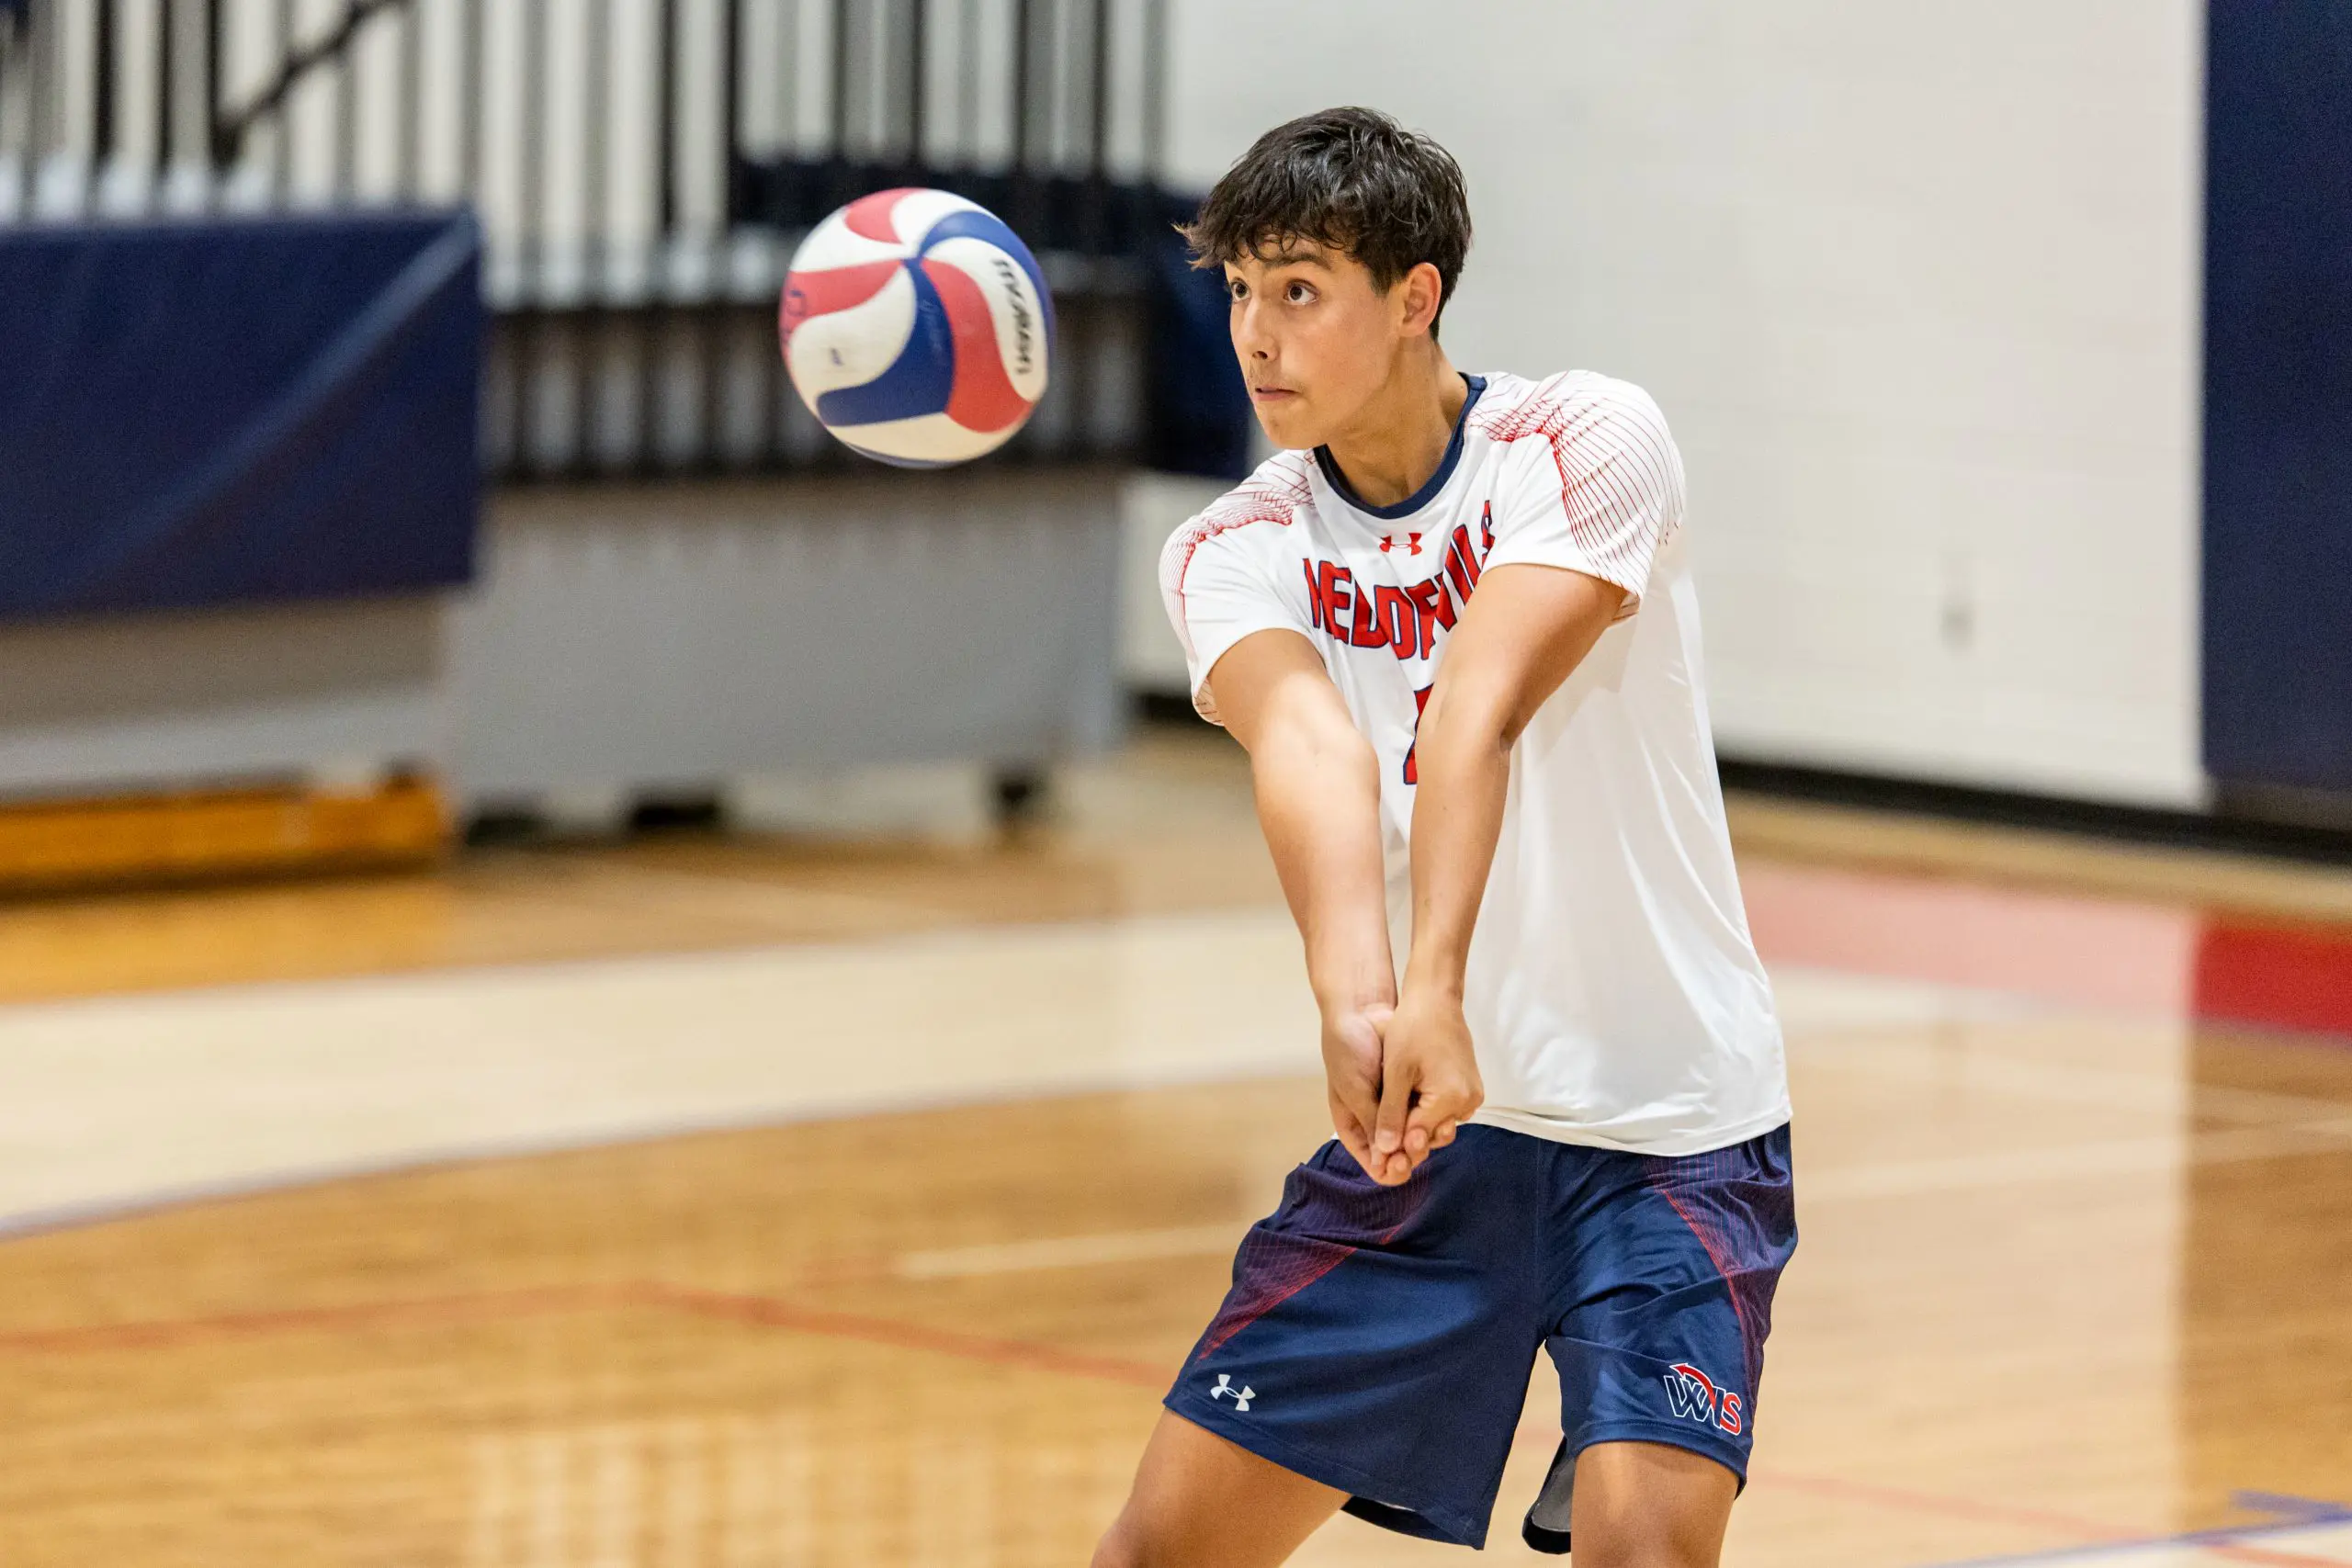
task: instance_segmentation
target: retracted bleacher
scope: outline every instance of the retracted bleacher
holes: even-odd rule
[[[0,246],[16,247],[17,295],[47,299],[88,267],[121,272],[62,355],[57,316],[38,301],[17,312],[0,363],[37,352],[90,379],[56,400],[12,383],[10,452],[39,419],[51,449],[0,497],[0,810],[90,807],[95,860],[120,869],[151,842],[238,844],[351,840],[353,819],[266,826],[254,790],[300,818],[379,796],[413,848],[418,826],[569,800],[705,793],[744,775],[890,762],[979,762],[1013,784],[1118,733],[1122,499],[1139,468],[1231,477],[1247,460],[1249,410],[1224,344],[1218,288],[1186,266],[1159,178],[1163,7],[1149,0],[1068,7],[921,8],[938,27],[905,28],[891,0],[829,6],[824,28],[776,31],[775,7],[729,6],[714,29],[693,8],[593,5],[573,28],[503,0],[362,0],[324,12],[263,0],[0,0]],[[1034,231],[1063,323],[1053,388],[1020,437],[973,469],[920,479],[864,465],[822,435],[784,383],[774,338],[776,291],[797,233],[830,202],[881,182],[969,187]],[[368,274],[354,250],[397,237],[407,259]],[[467,228],[474,211],[479,254],[426,288]],[[162,827],[125,819],[124,802],[172,802]],[[53,846],[67,825],[52,814],[32,837]],[[1002,66],[939,72],[949,57]]]
[[[469,214],[445,212],[45,225],[0,230],[0,886],[413,859],[438,849],[446,817],[434,795],[448,729],[440,596],[472,577],[480,505],[481,233]]]

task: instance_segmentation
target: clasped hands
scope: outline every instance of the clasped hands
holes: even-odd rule
[[[1453,1142],[1458,1126],[1483,1102],[1483,1088],[1458,994],[1408,984],[1401,1000],[1324,1009],[1322,1040],[1329,1105],[1336,1134],[1366,1174],[1382,1185],[1401,1185],[1437,1150]]]

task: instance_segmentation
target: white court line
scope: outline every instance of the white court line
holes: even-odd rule
[[[2050,1062],[2010,1054],[2018,1047],[1972,1049],[1958,1066],[1936,1049],[1897,1045],[1864,1035],[1809,1032],[1792,1043],[1792,1057],[1807,1065],[1943,1087],[1958,1081],[1970,1090],[1993,1090],[2051,1103],[2073,1103],[2103,1110],[2126,1109],[2163,1113],[2181,1111],[2191,1102],[2199,1114],[2257,1126],[2335,1119],[2352,1110],[2345,1101],[2312,1096],[2187,1083],[2177,1062],[2167,1061],[2156,1071]]]
[[[614,1142],[686,1131],[1028,1096],[1317,1071],[1318,1032],[1288,918],[1279,910],[961,931],[876,941],[198,990],[0,1008],[0,1229],[79,1219],[127,1206],[435,1161]]]
[[[0,1007],[0,1232],[94,1218],[130,1208],[446,1160],[533,1152],[734,1126],[1072,1092],[1317,1072],[1317,1028],[1290,919],[1280,908],[923,933],[869,941],[198,989]],[[2253,1159],[2335,1136],[2343,1107],[2288,1096],[2198,1092],[2198,1109],[2270,1126],[2190,1140],[2186,1128],[2122,1142],[1806,1172],[1799,1185],[1804,1201],[1889,1196],[2098,1173],[2168,1169],[2187,1159]],[[1949,1082],[1951,1052],[1922,1052],[1907,1035],[2083,1014],[2002,993],[1782,966],[1773,976],[1798,1066]],[[2177,1062],[2169,1074],[2030,1063],[1972,1045],[1960,1073],[1966,1089],[2153,1111],[2186,1102]]]
[[[2177,1171],[2185,1164],[2219,1164],[2331,1150],[2352,1143],[2352,1116],[2335,1122],[2201,1134],[2187,1140],[2172,1135],[1800,1172],[1796,1184],[1799,1204],[1954,1193],[2041,1181]],[[893,1258],[890,1272],[910,1280],[975,1277],[1233,1253],[1252,1219],[1212,1224],[1089,1234],[909,1252]]]
[[[536,1152],[718,1128],[1055,1094],[1319,1072],[1317,1023],[1289,918],[1278,908],[960,931],[846,942],[197,989],[0,1007],[0,1232],[89,1220],[132,1208],[448,1160]],[[1791,1028],[1900,1029],[1926,1022],[2027,1016],[2017,1002],[1938,987],[1792,972],[1783,999]]]
[[[2000,1151],[1984,1151],[1928,1159],[1800,1171],[1796,1190],[1800,1207],[1824,1201],[1903,1198],[1993,1189],[2035,1182],[2176,1172],[2188,1167],[2233,1163],[2337,1150],[2352,1143],[2352,1116],[2335,1120],[2190,1134],[2165,1133],[2147,1136]]]

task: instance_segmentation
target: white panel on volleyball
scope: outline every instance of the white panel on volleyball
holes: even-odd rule
[[[908,467],[943,467],[980,457],[1002,444],[1004,438],[1000,433],[974,430],[962,425],[944,412],[842,427],[834,433],[855,449]],[[898,453],[921,452],[921,457],[898,457]]]
[[[946,192],[915,189],[873,193],[830,215],[804,241],[791,261],[784,296],[785,357],[793,384],[811,412],[842,440],[865,455],[907,467],[938,467],[980,457],[1009,441],[1035,411],[1050,382],[1050,312],[1039,263],[1012,231],[982,207]]]
[[[795,386],[810,403],[825,393],[868,383],[888,371],[906,349],[916,321],[916,289],[910,275],[900,268],[870,299],[851,309],[813,316],[795,327],[786,359]]]

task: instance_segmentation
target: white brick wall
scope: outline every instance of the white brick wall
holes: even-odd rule
[[[1911,0],[1876,6],[1835,0],[1455,0],[1439,20],[1414,0],[1173,0],[1171,157],[1177,178],[1205,186],[1257,131],[1286,116],[1348,100],[1385,107],[1447,141],[1468,169],[1480,237],[1446,336],[1460,364],[1533,372],[1585,365],[1645,383],[1672,418],[1688,461],[1720,743],[1743,755],[2165,805],[2198,803],[2196,470],[2202,8],[2189,0]]]

